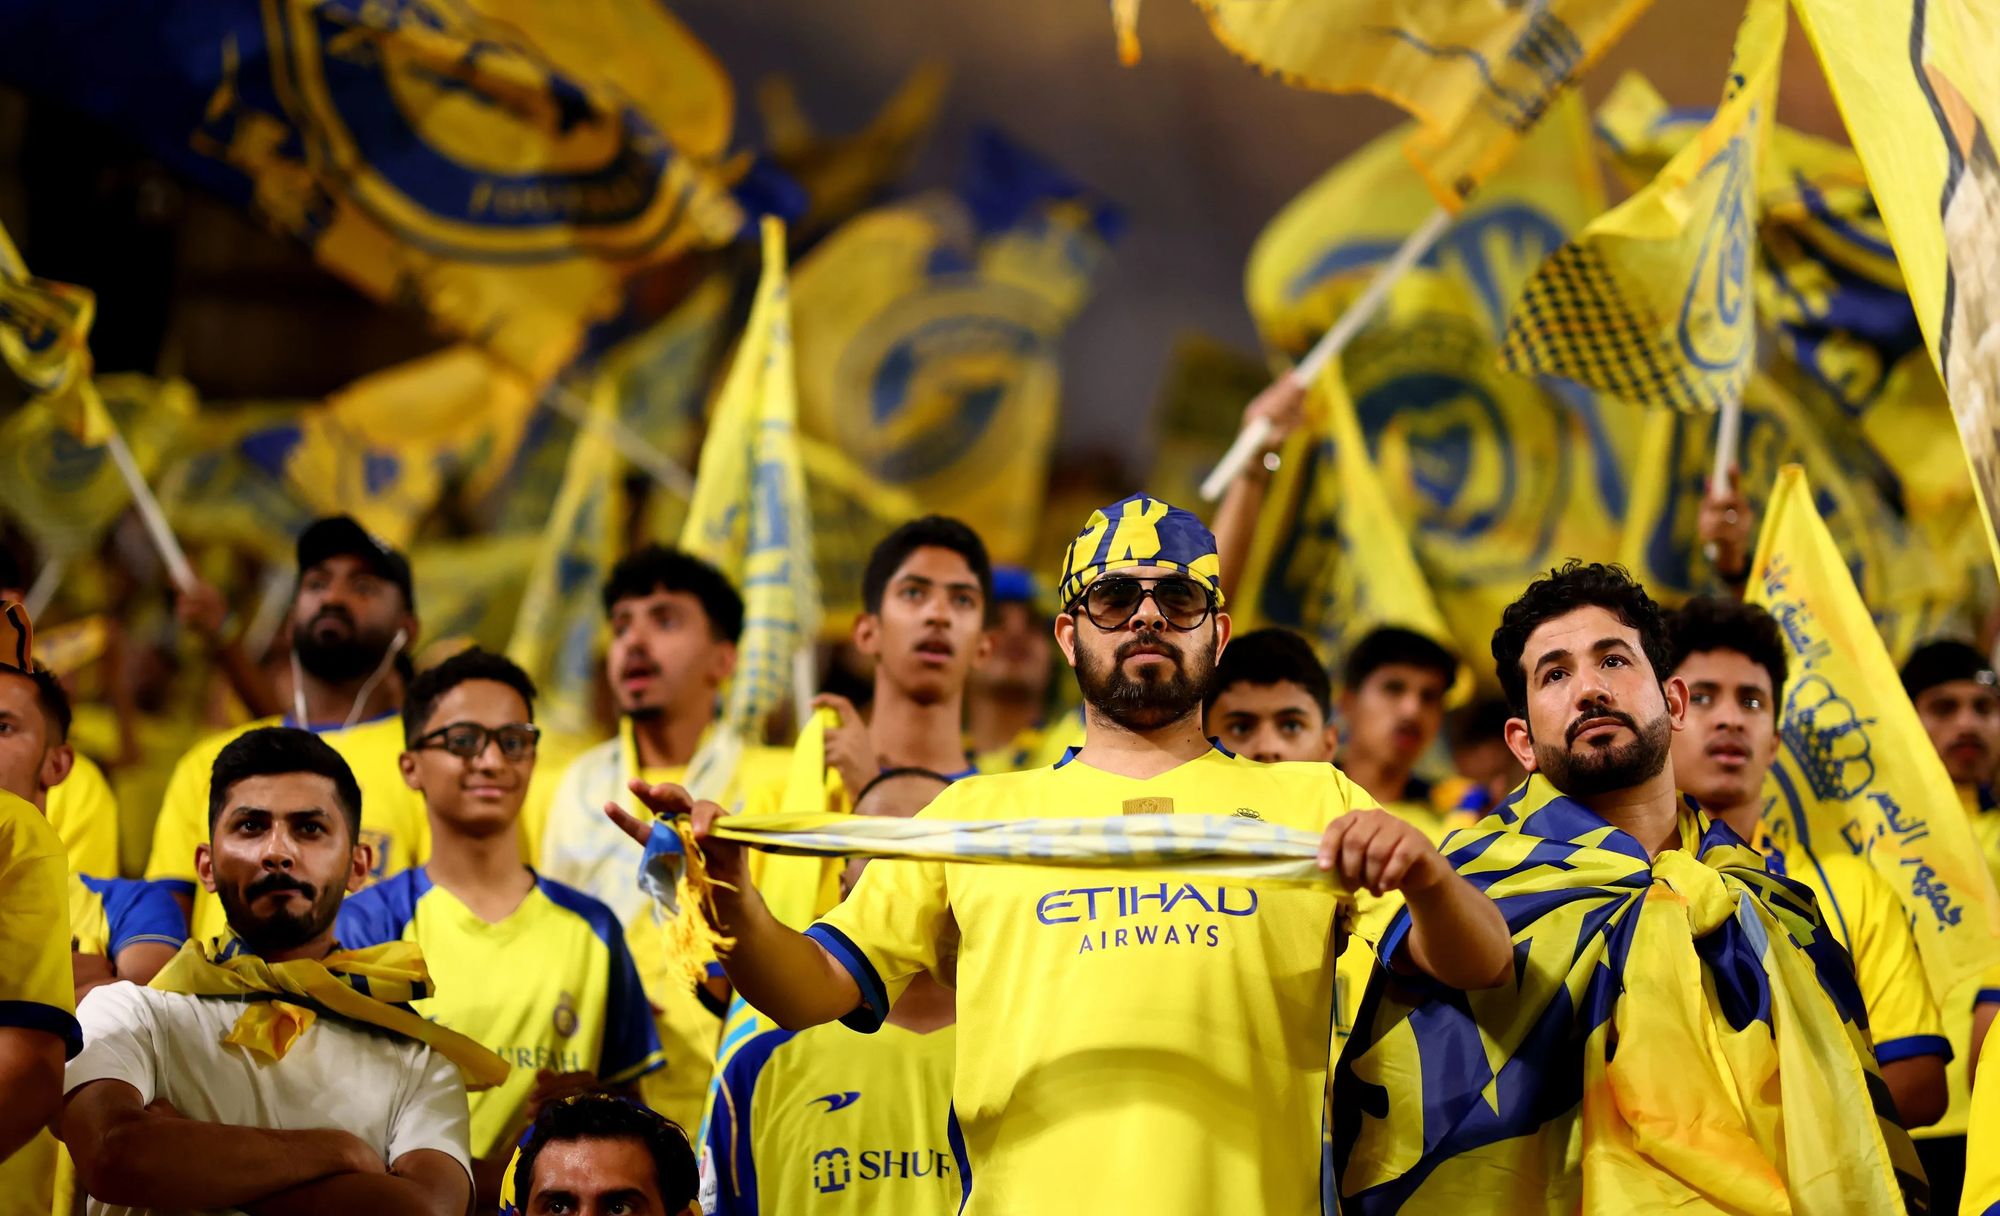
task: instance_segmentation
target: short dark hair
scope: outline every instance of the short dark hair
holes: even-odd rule
[[[1449,686],[1457,677],[1458,661],[1451,651],[1430,637],[1412,630],[1396,626],[1382,626],[1368,632],[1350,650],[1343,668],[1343,690],[1354,693],[1373,674],[1382,667],[1399,664],[1434,672]]]
[[[635,1139],[644,1144],[654,1162],[660,1198],[668,1212],[679,1212],[696,1201],[700,1185],[698,1165],[686,1132],[669,1119],[633,1101],[601,1093],[588,1093],[543,1106],[520,1143],[513,1178],[514,1196],[522,1211],[528,1211],[536,1162],[542,1149],[551,1142],[591,1139]]]
[[[1584,607],[1602,607],[1639,634],[1642,648],[1656,678],[1663,683],[1670,673],[1670,657],[1665,626],[1659,606],[1623,566],[1572,559],[1531,584],[1506,610],[1490,644],[1497,676],[1514,717],[1526,718],[1526,674],[1520,666],[1528,637],[1544,623]]]
[[[236,783],[253,777],[302,773],[327,777],[332,783],[352,840],[359,840],[362,796],[349,764],[330,745],[310,731],[286,727],[264,727],[246,731],[224,746],[214,761],[210,776],[208,822],[211,835],[226,804],[229,790]]]
[[[1309,643],[1299,634],[1283,628],[1272,627],[1252,631],[1231,639],[1219,659],[1204,702],[1205,713],[1230,688],[1238,684],[1269,686],[1284,682],[1294,683],[1304,690],[1326,717],[1331,715],[1331,687],[1329,677]]]
[[[0,676],[16,676],[28,680],[35,690],[39,710],[45,721],[52,743],[59,744],[67,741],[73,718],[71,703],[57,676],[45,665],[37,661],[27,670],[7,665],[0,665]]]
[[[530,723],[533,719],[536,688],[526,672],[504,656],[472,646],[421,672],[408,687],[402,712],[406,744],[413,744],[422,734],[439,701],[452,689],[468,681],[485,680],[504,684],[519,693],[526,704]]]
[[[1907,695],[1913,703],[1922,693],[1941,684],[1968,679],[1991,688],[1998,682],[1988,657],[1969,643],[1954,639],[1940,639],[1928,642],[1916,648],[1905,662],[1899,674]]]
[[[1696,597],[1666,617],[1671,653],[1669,673],[1677,672],[1692,654],[1716,651],[1731,651],[1742,655],[1763,668],[1770,678],[1772,690],[1771,708],[1774,721],[1778,716],[1788,675],[1789,655],[1781,629],[1770,613],[1762,607],[1727,597],[1709,595]]]
[[[879,614],[888,584],[897,571],[916,550],[928,547],[942,548],[961,555],[975,575],[981,590],[983,611],[990,616],[994,609],[992,567],[986,547],[975,531],[961,521],[941,515],[927,515],[901,524],[874,547],[864,571],[862,597],[865,612]]]
[[[602,605],[608,617],[620,600],[647,596],[660,591],[689,594],[700,603],[715,640],[734,642],[740,639],[745,611],[740,593],[718,568],[690,553],[651,543],[624,556],[613,567],[602,589]]]
[[[1446,714],[1445,731],[1448,749],[1455,750],[1478,745],[1488,741],[1504,741],[1504,728],[1510,716],[1510,709],[1505,701],[1489,698],[1482,698],[1450,711]]]

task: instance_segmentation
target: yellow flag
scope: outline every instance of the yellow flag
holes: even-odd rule
[[[1994,252],[2000,241],[2000,162],[1994,146],[2000,127],[2000,93],[1992,69],[2000,57],[2000,17],[1979,0],[1797,0],[1796,9],[1822,65],[1867,176],[1932,359],[1942,373],[1995,558],[2000,561],[2000,411],[1994,399],[2000,364],[2000,266]]]
[[[508,656],[529,673],[539,689],[538,718],[549,729],[575,733],[596,731],[595,696],[601,674],[599,643],[604,627],[599,591],[617,552],[615,494],[623,466],[615,446],[602,426],[581,426],[571,444],[561,488],[541,538],[507,648]],[[591,410],[604,418],[616,412],[610,381],[601,377],[592,388]]]
[[[1649,5],[1651,0],[1452,0],[1196,0],[1218,38],[1240,57],[1293,85],[1336,92],[1368,92],[1399,105],[1420,122],[1404,149],[1439,202],[1456,210],[1507,163],[1516,147],[1568,86],[1581,76]],[[1137,0],[1113,0],[1124,59],[1135,61]]]
[[[4,227],[0,227],[0,357],[35,394],[46,399],[54,417],[84,445],[98,449],[106,440],[111,424],[98,388],[92,384],[92,361],[87,342],[95,311],[94,292],[79,286],[32,276]]]
[[[89,443],[73,432],[57,397],[41,396],[7,419],[0,429],[0,506],[34,541],[40,556],[76,560],[93,553],[106,531],[131,502],[130,490],[103,442]],[[124,374],[80,382],[93,385],[100,402],[129,445],[142,476],[151,477],[172,454],[194,412],[195,394],[186,383]]]
[[[1765,821],[1778,841],[1828,855],[1844,849],[1869,860],[1904,899],[1934,993],[1943,996],[2000,960],[2000,900],[1949,777],[1901,688],[1900,680],[1826,526],[1820,520],[1803,469],[1790,465],[1781,471],[1766,510],[1746,598],[1769,609],[1786,636],[1791,668],[1784,695],[1778,756],[1767,780]]]
[[[1216,453],[1226,449],[1238,430],[1244,405],[1268,384],[1271,375],[1263,362],[1205,335],[1189,334],[1177,339],[1155,409],[1155,443],[1152,470],[1141,482],[1163,502],[1199,502],[1199,485],[1214,465]]]
[[[927,64],[917,68],[864,129],[846,136],[823,136],[807,118],[788,77],[772,77],[758,86],[757,99],[771,158],[804,189],[808,202],[807,212],[794,227],[794,240],[821,232],[859,212],[907,168],[935,123],[949,77],[939,64]]]
[[[1673,156],[1650,184],[1596,220],[1542,266],[1513,309],[1503,350],[1510,369],[1564,377],[1631,403],[1687,410],[1712,410],[1740,395],[1755,362],[1756,340],[1752,265],[1756,256],[1757,188],[1772,117],[1786,17],[1784,0],[1751,0],[1737,38],[1726,100],[1695,139]]]
[[[424,651],[450,655],[472,643],[496,652],[506,648],[539,548],[528,538],[516,535],[492,535],[453,540],[419,542],[409,550],[417,600],[423,607]]]
[[[690,766],[689,785],[705,798],[719,794],[733,774],[737,750],[760,737],[764,719],[792,692],[796,658],[812,646],[818,631],[819,594],[811,547],[812,527],[799,444],[797,387],[793,358],[791,304],[782,221],[765,219],[762,233],[763,267],[753,307],[729,375],[722,387],[706,440],[679,547],[716,565],[743,593],[746,624],[717,730]]]

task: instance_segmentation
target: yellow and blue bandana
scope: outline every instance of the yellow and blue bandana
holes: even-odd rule
[[[24,605],[13,601],[0,601],[0,666],[25,671],[33,670],[34,638],[32,624]]]
[[[1060,605],[1070,606],[1097,577],[1112,571],[1144,566],[1168,567],[1185,573],[1209,589],[1219,610],[1224,605],[1216,543],[1212,533],[1193,513],[1139,493],[1093,512],[1084,528],[1066,551],[1058,597]]]

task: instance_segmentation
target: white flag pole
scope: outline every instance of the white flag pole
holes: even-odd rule
[[[1724,401],[1718,413],[1714,459],[1709,486],[1709,495],[1712,499],[1724,497],[1729,491],[1729,469],[1736,464],[1740,439],[1742,408],[1740,395],[1733,395]]]
[[[1294,373],[1301,383],[1309,386],[1378,312],[1393,287],[1415,266],[1451,225],[1452,214],[1440,206],[1415,230],[1296,367]],[[1214,501],[1222,496],[1269,439],[1270,425],[1260,418],[1246,426],[1199,489],[1203,500]]]
[[[184,551],[172,531],[161,505],[143,476],[129,447],[116,427],[112,425],[105,443],[132,496],[134,506],[176,586],[184,592],[196,587],[196,578]]]

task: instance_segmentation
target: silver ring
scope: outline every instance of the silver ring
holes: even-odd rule
[[[1704,545],[1702,551],[1704,558],[1712,564],[1717,561],[1719,554],[1719,545],[1715,542],[1711,541]]]
[[[1738,510],[1731,508],[1725,511],[1724,516],[1724,521],[1732,525],[1738,522],[1739,518]]]

